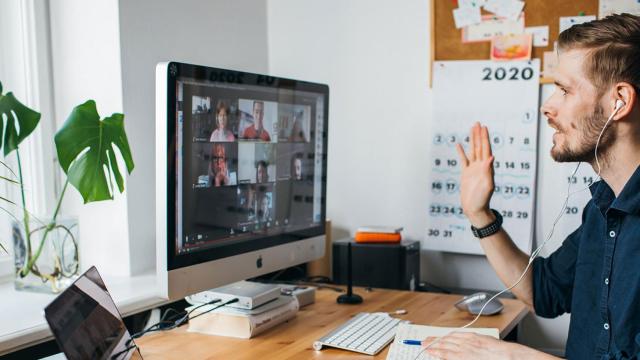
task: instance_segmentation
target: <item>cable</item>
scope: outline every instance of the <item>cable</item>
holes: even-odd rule
[[[187,322],[191,313],[196,310],[204,306],[213,304],[222,301],[219,299],[214,299],[206,303],[201,304],[192,309],[184,315],[180,315],[182,314],[176,310],[171,308],[166,310],[158,322],[139,332],[131,335],[131,340],[136,339],[140,337],[149,332],[169,330],[178,327]],[[168,317],[169,312],[175,312],[177,316]],[[215,308],[229,304],[230,302],[226,302]]]
[[[601,179],[601,168],[598,157],[598,147],[603,134],[610,122],[619,110],[621,108],[617,106],[616,107],[604,125],[598,137],[594,151],[594,155],[598,169],[596,179],[586,187],[580,190],[574,192],[570,192],[571,186],[571,182],[568,183],[567,191],[567,195],[560,212],[556,218],[548,235],[541,245],[537,249],[533,251],[526,266],[521,275],[515,283],[499,292],[490,298],[482,307],[479,312],[473,320],[465,325],[454,330],[438,338],[421,350],[415,358],[414,360],[419,359],[422,354],[432,346],[440,341],[440,340],[454,331],[467,328],[475,323],[479,318],[487,305],[496,298],[502,294],[516,287],[523,279],[529,270],[533,261],[553,235],[556,225],[564,214],[569,200],[571,196],[577,193],[588,189],[594,184]],[[581,164],[579,161],[571,176],[572,178],[576,174]]]

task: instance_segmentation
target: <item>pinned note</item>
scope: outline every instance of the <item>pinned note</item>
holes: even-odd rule
[[[553,73],[556,67],[558,62],[557,53],[556,51],[549,51],[543,53],[543,76],[546,77],[552,78],[553,77]]]
[[[454,9],[453,13],[455,25],[458,29],[468,26],[480,23],[481,21],[481,12],[479,7],[459,7],[461,8]]]
[[[492,15],[483,15],[481,23],[469,26],[462,29],[462,43],[489,41],[494,37],[512,34],[520,34],[524,33],[525,25],[524,13],[517,20],[513,20],[504,18],[500,18]]]
[[[599,0],[599,18],[602,18],[612,14],[616,14],[627,13],[634,15],[640,15],[640,0]]]
[[[536,26],[534,27],[528,27],[524,29],[524,33],[532,34],[533,38],[533,47],[547,47],[549,44],[549,26]]]
[[[596,16],[595,15],[591,15],[589,16],[582,16],[564,17],[560,17],[559,30],[559,32],[563,32],[564,30],[568,29],[573,26],[576,25],[591,21],[596,20]]]
[[[528,60],[531,58],[532,46],[532,34],[521,34],[519,35],[513,35],[499,36],[492,39],[491,46],[491,60],[497,61],[508,60]]]
[[[480,8],[485,5],[486,0],[458,0],[458,4],[459,8]]]
[[[486,0],[486,4],[484,5],[484,9],[497,15],[498,16],[503,17],[514,20],[518,19],[525,5],[524,1],[516,0]]]

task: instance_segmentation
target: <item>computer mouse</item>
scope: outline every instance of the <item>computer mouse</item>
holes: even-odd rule
[[[488,300],[491,299],[492,295],[485,292],[478,292],[465,297],[459,301],[455,304],[456,308],[462,311],[466,311],[474,315],[477,315]],[[504,307],[504,306],[497,298],[490,301],[482,311],[482,315],[492,315],[500,313]]]

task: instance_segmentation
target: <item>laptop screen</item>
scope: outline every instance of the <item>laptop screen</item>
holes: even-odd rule
[[[45,317],[54,336],[61,350],[66,356],[68,360],[85,359],[104,359],[117,360],[142,359],[139,351],[125,326],[113,300],[107,290],[105,285],[96,268],[92,266],[68,288],[61,293],[54,301],[45,308]]]

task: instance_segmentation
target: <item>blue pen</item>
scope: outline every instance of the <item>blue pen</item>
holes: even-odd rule
[[[422,341],[420,340],[403,340],[402,343],[408,345],[421,345],[422,343]]]

